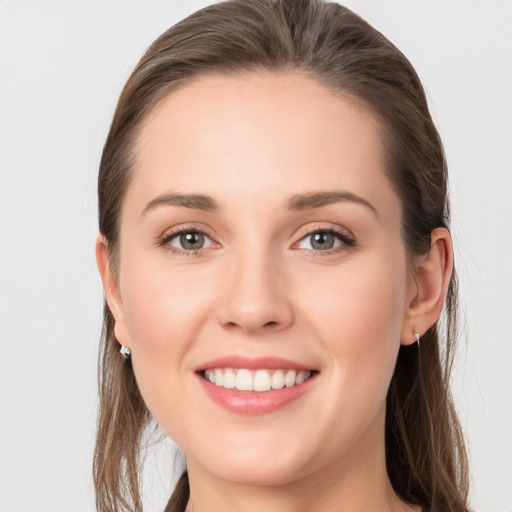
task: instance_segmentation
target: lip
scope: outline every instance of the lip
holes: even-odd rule
[[[314,386],[318,377],[318,371],[312,368],[290,360],[274,357],[263,357],[251,358],[234,355],[213,360],[203,364],[195,369],[196,376],[202,389],[210,399],[218,405],[232,412],[249,415],[259,415],[268,414],[283,408],[290,403],[300,398]],[[228,389],[212,384],[203,377],[203,371],[215,368],[276,369],[310,370],[313,372],[310,378],[301,384],[263,392],[241,391],[234,389]]]
[[[220,368],[253,369],[291,369],[299,371],[302,370],[308,370],[315,371],[315,369],[288,359],[276,357],[268,356],[252,358],[238,355],[231,355],[209,361],[195,368],[194,372],[202,372],[208,369]]]

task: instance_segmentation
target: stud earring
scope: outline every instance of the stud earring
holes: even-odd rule
[[[420,337],[419,333],[414,333],[415,338],[419,349],[420,346]]]
[[[121,346],[120,352],[124,359],[126,360],[130,358],[131,354],[131,349],[122,345]]]

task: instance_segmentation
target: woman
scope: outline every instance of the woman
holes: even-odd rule
[[[153,418],[186,454],[187,468],[167,506],[166,511],[272,510],[467,511],[467,464],[463,440],[448,388],[455,327],[456,295],[443,150],[418,77],[405,57],[382,35],[350,11],[334,3],[288,0],[231,0],[198,11],[164,33],[146,52],[123,89],[103,153],[99,179],[100,233],[95,251],[106,294],[100,386],[100,417],[94,465],[98,510],[143,510],[138,481],[138,457],[142,435]],[[440,351],[438,323],[444,304],[446,312],[446,338]]]

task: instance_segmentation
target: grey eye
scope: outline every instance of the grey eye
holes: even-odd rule
[[[204,244],[205,238],[204,234],[197,232],[188,232],[180,235],[179,238],[180,243],[183,249],[192,250],[196,250],[202,248]]]
[[[333,248],[335,244],[336,240],[335,236],[331,233],[326,231],[319,231],[308,236],[311,240],[311,247],[316,250],[327,250]]]

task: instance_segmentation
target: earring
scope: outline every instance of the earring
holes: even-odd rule
[[[131,349],[122,345],[121,346],[120,352],[124,359],[126,360],[130,358],[131,354]]]
[[[420,337],[419,333],[414,333],[415,338],[419,349],[420,346]]]

